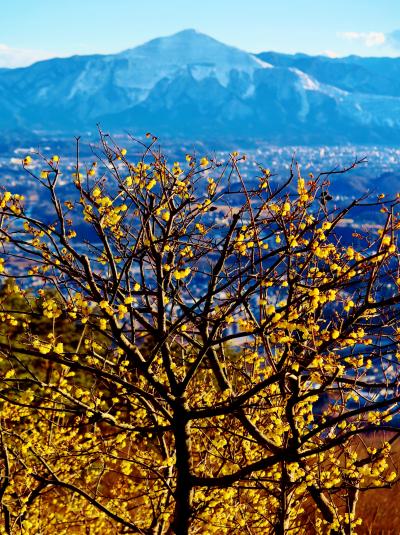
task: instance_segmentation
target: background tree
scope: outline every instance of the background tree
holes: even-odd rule
[[[363,198],[346,207],[335,207],[328,192],[329,180],[337,171],[304,178],[294,165],[286,182],[275,182],[269,171],[260,167],[257,188],[247,188],[239,167],[245,157],[233,152],[226,163],[187,155],[185,164],[169,163],[151,138],[138,161],[130,161],[128,153],[102,134],[93,165],[80,162],[78,141],[74,181],[78,198],[59,198],[59,183],[63,165],[58,156],[48,159],[38,154],[43,170],[36,176],[28,156],[23,165],[43,186],[43,193],[54,209],[50,220],[24,208],[24,198],[6,191],[1,196],[0,228],[3,251],[2,277],[13,277],[12,294],[25,296],[28,287],[38,288],[35,306],[48,321],[48,332],[38,331],[31,311],[2,299],[1,328],[1,448],[3,477],[0,486],[3,532],[50,533],[232,533],[352,533],[359,522],[354,512],[360,490],[393,485],[397,476],[389,452],[400,434],[395,419],[399,410],[398,357],[400,282],[397,246],[398,200],[372,202],[383,212],[380,231],[353,235],[351,244],[342,242],[338,228],[351,211],[366,203]],[[379,429],[380,443],[371,448],[365,438]],[[316,516],[307,524],[303,514],[312,501]],[[68,317],[74,330],[73,341],[65,326]],[[43,364],[51,362],[51,374]]]

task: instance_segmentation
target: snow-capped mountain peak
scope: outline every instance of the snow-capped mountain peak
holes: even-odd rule
[[[157,38],[137,47],[124,51],[116,56],[127,61],[129,66],[127,72],[135,72],[135,86],[149,89],[153,87],[160,78],[172,77],[184,68],[188,69],[196,79],[202,79],[209,76],[214,77],[224,86],[228,85],[231,71],[236,71],[240,73],[247,73],[251,78],[255,70],[263,68],[268,68],[272,66],[251,54],[234,47],[226,45],[196,30],[188,29],[166,37]],[[124,82],[129,84],[129,80],[125,79]]]
[[[322,56],[292,55],[269,52],[256,55],[225,44],[194,30],[186,30],[169,36],[158,38],[118,54],[83,56],[42,61],[25,68],[0,70],[0,127],[7,129],[19,124],[20,128],[77,132],[95,127],[97,122],[118,131],[132,128],[171,136],[177,133],[189,138],[246,136],[295,143],[343,141],[349,139],[354,142],[397,142],[400,132],[400,58],[338,58],[334,60]]]

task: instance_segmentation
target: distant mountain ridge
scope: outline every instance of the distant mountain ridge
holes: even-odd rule
[[[353,56],[335,59],[323,56],[291,55],[269,52],[255,55],[227,45],[194,30],[185,30],[174,35],[155,39],[135,48],[111,55],[74,56],[69,58],[45,60],[26,68],[0,69],[0,128],[4,130],[27,129],[49,132],[78,132],[95,129],[96,122],[115,131],[127,130],[138,134],[150,130],[157,134],[195,139],[219,139],[258,138],[277,143],[313,144],[360,143],[398,144],[400,131],[400,58],[364,58]]]

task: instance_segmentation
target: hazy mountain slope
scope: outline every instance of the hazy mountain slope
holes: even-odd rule
[[[324,56],[310,56],[303,54],[288,55],[275,52],[265,52],[257,55],[261,59],[275,66],[284,67],[294,67],[314,77],[320,82],[333,85],[344,90],[353,92],[392,96],[400,97],[400,58],[366,58],[355,56],[351,56],[344,58],[331,58]]]

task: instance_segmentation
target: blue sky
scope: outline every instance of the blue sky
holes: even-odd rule
[[[0,66],[12,66],[25,65],[39,59],[56,56],[66,56],[80,54],[117,52],[135,46],[155,37],[171,34],[186,28],[193,28],[226,43],[254,52],[269,50],[338,56],[353,54],[372,56],[400,56],[400,0],[394,0],[151,0],[3,0],[0,13]]]

